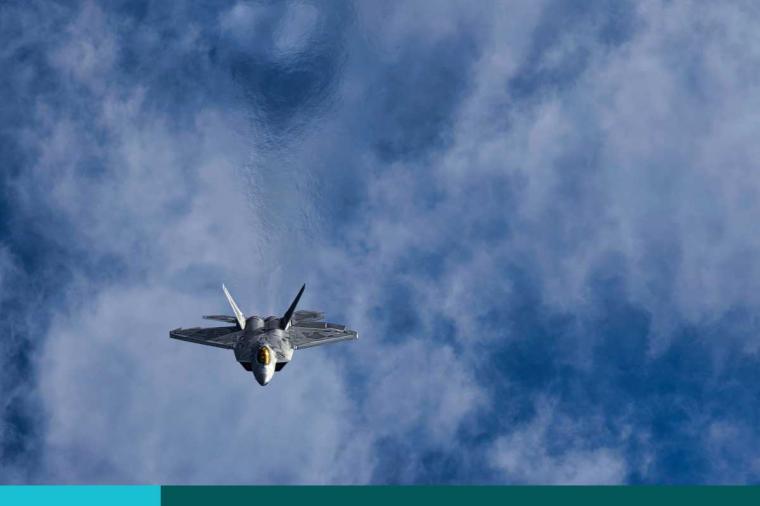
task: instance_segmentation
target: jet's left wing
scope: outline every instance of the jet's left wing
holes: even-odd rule
[[[170,331],[170,337],[181,340],[221,348],[232,349],[243,332],[239,330],[237,326],[230,326],[228,327],[200,328],[192,328],[184,329],[180,328]]]
[[[290,326],[287,331],[291,343],[294,349],[301,349],[326,344],[348,340],[358,339],[358,334],[355,330],[348,329],[343,325],[324,322],[300,322]]]

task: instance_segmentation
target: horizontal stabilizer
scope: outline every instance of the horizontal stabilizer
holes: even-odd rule
[[[228,323],[237,324],[238,322],[236,316],[222,315],[204,315],[203,317],[204,319],[220,321]]]
[[[307,310],[298,310],[293,313],[292,322],[294,325],[300,322],[319,321],[324,319],[325,315],[323,312]]]

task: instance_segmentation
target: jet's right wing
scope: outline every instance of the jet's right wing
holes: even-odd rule
[[[180,328],[170,331],[170,337],[176,339],[221,348],[232,349],[243,332],[239,330],[237,326],[231,326],[229,327],[199,328],[192,328],[184,329]]]
[[[358,334],[355,330],[348,329],[343,325],[324,322],[302,322],[290,326],[287,331],[289,339],[294,349],[301,349],[326,344],[348,340],[358,339]]]

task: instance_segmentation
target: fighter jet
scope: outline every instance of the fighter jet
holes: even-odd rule
[[[262,386],[266,385],[272,380],[274,373],[279,371],[292,360],[294,350],[358,338],[358,332],[348,329],[343,325],[324,322],[324,313],[315,311],[295,310],[305,289],[305,283],[283,316],[269,316],[265,318],[258,316],[245,317],[223,283],[223,290],[235,316],[221,315],[207,315],[202,318],[234,324],[230,326],[207,328],[180,328],[170,331],[171,338],[205,345],[234,350],[235,358],[247,371],[252,372],[257,382]]]

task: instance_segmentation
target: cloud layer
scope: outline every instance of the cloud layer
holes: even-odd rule
[[[2,7],[2,95],[14,98],[0,112],[3,179],[0,261],[2,427],[0,477],[3,482],[250,483],[713,483],[757,481],[757,329],[757,219],[756,136],[760,42],[754,31],[760,12],[750,1],[701,6],[688,2],[515,2],[377,3],[241,2],[223,9],[143,3],[57,7],[23,3]],[[309,285],[303,303],[361,331],[358,343],[300,352],[270,386],[260,390],[227,353],[167,340],[167,329],[199,323],[197,315],[226,310],[218,286],[224,280],[247,312],[280,313],[303,280]]]

